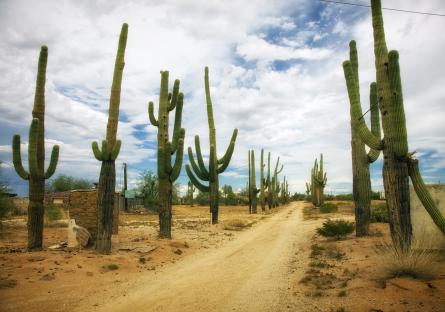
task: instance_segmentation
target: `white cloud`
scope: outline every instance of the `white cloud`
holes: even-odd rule
[[[247,149],[254,148],[258,162],[261,146],[272,153],[273,164],[279,155],[292,191],[303,192],[314,158],[324,152],[329,188],[337,190],[351,184],[349,110],[341,64],[348,56],[346,37],[356,40],[359,48],[361,92],[364,109],[368,104],[368,87],[374,76],[371,20],[368,15],[351,23],[351,14],[345,15],[345,8],[329,4],[320,14],[320,20],[308,20],[312,1],[200,1],[112,1],[40,1],[34,5],[24,1],[0,1],[0,25],[2,29],[0,44],[0,121],[8,131],[22,133],[22,142],[26,144],[34,94],[36,69],[39,48],[43,43],[49,46],[46,99],[46,119],[47,159],[51,145],[56,141],[62,145],[58,172],[96,179],[100,168],[91,151],[91,141],[101,141],[105,134],[108,102],[118,35],[122,22],[130,23],[122,90],[121,113],[125,120],[119,124],[118,137],[124,141],[118,163],[154,165],[156,129],[148,123],[147,102],[158,99],[159,69],[169,69],[171,80],[179,78],[186,97],[183,114],[183,124],[186,129],[186,146],[193,146],[193,135],[200,134],[203,152],[208,153],[208,133],[203,84],[203,67],[209,65],[219,156],[224,153],[233,129],[237,126],[239,134],[232,162],[222,178],[243,187],[245,181]],[[438,170],[444,168],[445,144],[443,140],[445,112],[442,105],[445,100],[442,53],[445,47],[445,33],[436,30],[443,28],[443,18],[384,12],[388,46],[400,51],[410,150],[435,149],[438,158],[433,167]],[[417,2],[397,0],[391,6],[430,11],[440,9],[440,1]],[[3,129],[0,139],[0,159],[10,161],[10,135],[5,137]],[[286,33],[269,41],[267,32],[272,26]],[[274,70],[273,61],[289,61],[289,67],[281,71]],[[139,171],[129,170],[132,186]],[[331,30],[322,27],[327,21],[334,25]],[[252,63],[242,67],[239,57]],[[142,137],[134,137],[135,126]],[[316,48],[309,45],[310,41],[316,42]],[[377,186],[382,180],[374,180]]]

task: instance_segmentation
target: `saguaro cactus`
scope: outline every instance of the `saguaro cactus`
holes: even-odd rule
[[[187,188],[188,199],[189,197],[190,206],[193,207],[193,197],[194,193],[196,190],[196,189],[191,181],[190,180],[187,184],[188,190]]]
[[[323,153],[320,156],[320,165],[318,165],[318,159],[315,160],[314,166],[311,170],[311,194],[312,202],[314,206],[318,207],[322,205],[324,201],[324,189],[327,183],[327,179],[326,174],[323,169]]]
[[[383,141],[370,131],[361,117],[362,113],[356,85],[359,82],[355,78],[353,63],[349,60],[344,62],[343,66],[348,92],[351,104],[356,104],[352,110],[353,118],[359,122],[354,123],[363,142],[371,148],[377,150],[382,150],[384,155],[383,172],[383,178],[387,205],[389,214],[390,229],[394,245],[404,250],[408,249],[411,243],[412,235],[412,229],[410,215],[409,184],[408,177],[410,176],[418,196],[436,224],[445,235],[445,220],[438,210],[436,205],[426,190],[417,168],[417,162],[408,151],[407,135],[401,83],[398,52],[393,50],[388,53],[386,44],[380,0],[371,0],[372,22],[373,26],[374,46],[377,91],[384,135]]]
[[[381,150],[370,149],[367,155],[365,145],[361,139],[356,125],[359,121],[354,115],[356,110],[360,103],[350,102],[351,128],[352,173],[353,171],[353,194],[355,205],[356,236],[363,236],[368,234],[370,220],[371,186],[369,165],[378,159]],[[377,91],[377,86],[374,81],[370,86],[370,101],[371,123],[371,131],[377,138],[381,139]],[[357,51],[355,41],[350,41],[350,61],[352,68],[353,79],[355,80],[355,95],[349,98],[355,101],[360,100]]]
[[[97,196],[97,226],[96,249],[99,253],[106,254],[111,253],[111,239],[113,222],[117,222],[117,220],[113,220],[113,211],[115,195],[115,182],[116,178],[115,171],[115,161],[120,151],[121,141],[116,139],[118,124],[120,99],[122,79],[124,66],[124,60],[128,29],[128,24],[124,23],[121,29],[115,64],[109,104],[109,112],[106,135],[106,139],[102,141],[102,148],[100,149],[97,142],[92,142],[92,148],[95,158],[102,162],[99,180]]]
[[[28,217],[27,227],[28,233],[28,250],[36,250],[42,248],[44,207],[45,180],[51,177],[55,172],[58,160],[59,150],[59,145],[53,146],[50,163],[45,173],[44,166],[45,154],[44,139],[45,87],[48,50],[47,46],[42,46],[39,58],[34,103],[32,114],[32,120],[29,132],[28,154],[29,172],[25,170],[22,164],[20,146],[20,135],[14,135],[12,145],[14,167],[18,175],[23,179],[29,181],[29,194]]]
[[[249,187],[250,209],[250,213],[257,213],[257,195],[260,191],[261,190],[256,188],[256,180],[255,167],[255,163],[254,150],[249,150],[248,153],[249,176]]]
[[[182,166],[185,130],[181,126],[183,102],[183,93],[179,92],[180,80],[175,80],[171,96],[168,92],[168,84],[169,74],[166,70],[161,73],[161,82],[158,115],[158,119],[155,118],[154,113],[153,102],[149,102],[149,116],[151,124],[158,128],[158,152],[157,163],[159,186],[159,223],[160,227],[159,236],[162,238],[171,238],[172,202],[172,193],[173,183],[179,176]],[[169,112],[176,108],[172,141],[170,143],[168,130],[169,124]],[[174,165],[171,165],[171,156],[176,153]]]
[[[278,174],[281,173],[284,167],[282,164],[280,169],[279,170],[279,163],[280,159],[278,156],[276,163],[273,175],[272,176],[268,193],[268,198],[269,208],[273,208],[277,207],[278,203],[278,194],[280,191],[280,185],[278,179]]]
[[[261,149],[260,170],[260,195],[259,197],[262,210],[266,212],[267,213],[269,212],[269,208],[266,204],[267,193],[269,189],[270,183],[270,151],[268,154],[268,168],[267,175],[265,178],[264,169],[265,166],[264,161],[264,151],[265,150]]]
[[[219,174],[224,172],[228,166],[234,150],[238,130],[234,129],[229,146],[226,151],[223,157],[219,159],[217,158],[216,139],[216,131],[214,123],[212,101],[211,101],[209,80],[208,71],[208,67],[205,67],[205,89],[206,99],[209,130],[210,152],[209,163],[208,170],[205,166],[201,152],[199,136],[195,136],[195,146],[198,165],[196,164],[191,147],[188,148],[188,152],[189,160],[194,172],[199,179],[209,182],[208,186],[201,183],[195,176],[191,170],[189,165],[186,165],[186,172],[193,184],[202,192],[210,192],[210,208],[212,225],[218,223],[219,191]]]

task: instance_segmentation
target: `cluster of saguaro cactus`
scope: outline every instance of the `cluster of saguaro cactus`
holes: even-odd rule
[[[314,163],[314,167],[311,170],[311,182],[306,184],[307,189],[310,189],[310,197],[312,202],[314,206],[318,207],[322,205],[324,201],[324,189],[327,183],[327,178],[323,168],[323,153],[320,156],[320,164],[319,166],[317,158]]]
[[[289,202],[290,196],[289,190],[288,187],[289,186],[285,176],[284,175],[283,181],[281,185],[281,192],[280,197],[281,203],[286,204]]]
[[[348,92],[354,93],[350,95],[351,135],[352,169],[353,175],[353,196],[355,204],[355,214],[356,236],[363,236],[368,234],[370,221],[371,191],[371,186],[369,165],[377,160],[380,154],[380,150],[371,148],[366,154],[365,145],[361,139],[358,130],[357,124],[360,120],[353,116],[360,114],[356,110],[360,107],[360,103],[356,103],[360,98],[357,51],[355,41],[350,41],[350,62],[352,69],[352,78],[355,83]],[[377,90],[377,86],[374,81],[370,86],[370,101],[371,123],[371,131],[374,136],[380,139],[381,137]]]
[[[399,63],[399,56],[397,51],[388,51],[385,38],[381,4],[381,0],[371,0],[372,22],[373,28],[375,63],[378,100],[382,121],[384,136],[383,140],[370,131],[363,120],[359,96],[357,93],[358,75],[355,79],[355,68],[351,60],[344,61],[343,67],[351,105],[355,106],[351,110],[353,119],[358,120],[354,124],[363,142],[372,149],[383,151],[384,158],[383,169],[383,178],[387,205],[388,209],[391,235],[395,246],[404,250],[410,247],[412,236],[412,229],[410,215],[409,180],[410,176],[417,194],[420,200],[440,230],[445,234],[445,219],[441,214],[425,187],[419,173],[417,160],[413,158],[413,153],[408,153],[408,146]]]
[[[193,170],[193,173],[189,165],[186,165],[186,171],[192,183],[202,192],[209,192],[211,219],[212,224],[218,223],[219,193],[219,174],[223,173],[229,165],[234,149],[238,130],[234,129],[229,145],[223,157],[218,159],[217,157],[216,140],[216,131],[214,123],[212,102],[210,94],[210,90],[208,68],[205,66],[205,90],[207,110],[209,129],[210,152],[208,169],[205,167],[201,151],[199,136],[195,136],[195,146],[198,165],[196,164],[191,147],[188,148],[188,153],[190,164]],[[198,179],[198,178],[204,181],[208,181],[208,185],[203,185]]]
[[[189,202],[190,206],[193,207],[193,199],[194,193],[196,190],[196,189],[192,182],[190,180],[187,184],[187,195]]]
[[[158,132],[157,139],[158,143],[157,158],[157,167],[159,186],[159,227],[160,225],[159,236],[162,238],[171,238],[172,206],[172,197],[173,183],[179,176],[182,166],[185,130],[181,126],[183,102],[183,93],[179,91],[180,84],[179,80],[175,80],[171,95],[168,90],[169,71],[161,71],[161,82],[159,100],[158,117],[157,121],[154,115],[154,106],[153,102],[149,102],[149,118],[152,125],[158,128]],[[176,108],[172,141],[169,141],[169,134],[168,130],[169,124],[169,113]],[[171,164],[173,154],[176,154],[174,165]]]
[[[100,149],[97,142],[92,142],[92,148],[95,158],[102,162],[99,179],[97,198],[97,226],[96,249],[99,253],[107,254],[111,253],[111,240],[113,220],[113,211],[115,196],[115,184],[116,180],[115,169],[115,161],[119,153],[121,145],[121,141],[116,139],[118,124],[120,100],[121,88],[124,65],[124,60],[128,29],[128,24],[124,23],[121,30],[115,64],[109,104],[109,112],[106,135],[106,139],[102,141],[102,146]]]
[[[278,157],[272,177],[270,181],[270,184],[268,194],[268,199],[269,209],[277,207],[279,204],[280,182],[279,184],[278,174],[282,172],[284,166],[282,164],[279,170],[279,164],[280,158]]]
[[[55,145],[52,150],[50,164],[45,172],[44,166],[45,154],[44,138],[45,126],[44,128],[45,98],[46,66],[47,66],[48,50],[47,46],[42,46],[39,58],[34,103],[32,114],[33,117],[29,131],[28,155],[29,173],[24,169],[21,158],[20,144],[20,135],[14,135],[12,145],[14,167],[18,175],[22,178],[29,181],[29,194],[28,217],[27,229],[28,231],[28,250],[34,250],[41,249],[43,240],[44,210],[45,179],[50,178],[55,172],[58,160],[59,150],[59,146]]]
[[[257,213],[257,195],[260,191],[260,189],[257,189],[256,184],[255,162],[254,150],[249,150],[248,153],[248,184],[249,206],[249,213]]]

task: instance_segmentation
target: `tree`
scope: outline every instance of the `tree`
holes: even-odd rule
[[[159,200],[158,178],[157,175],[150,171],[145,171],[140,174],[138,179],[137,186],[137,191],[139,196],[143,197],[144,205],[150,209],[157,211],[158,210]]]
[[[14,213],[17,209],[17,207],[9,196],[8,193],[10,193],[10,189],[5,181],[1,176],[1,169],[0,172],[0,219],[2,219],[6,216],[11,213]],[[0,222],[0,226],[1,228],[1,224]]]
[[[78,189],[92,189],[93,183],[89,180],[80,178],[76,178],[71,176],[65,175],[59,175],[54,179],[49,182],[46,188],[48,193],[61,192]]]

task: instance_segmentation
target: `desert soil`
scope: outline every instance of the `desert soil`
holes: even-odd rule
[[[387,278],[379,267],[382,258],[376,251],[376,246],[389,241],[388,224],[372,224],[372,236],[364,238],[349,237],[339,241],[328,240],[315,235],[315,230],[327,218],[353,218],[351,203],[340,203],[340,212],[333,214],[320,214],[303,202],[295,202],[279,208],[269,215],[248,215],[246,207],[221,207],[221,224],[213,226],[208,223],[208,209],[200,207],[175,206],[174,241],[156,239],[156,215],[122,215],[119,238],[111,256],[101,256],[90,250],[72,251],[45,251],[34,253],[22,252],[26,235],[24,228],[9,228],[0,240],[0,311],[386,311],[445,311],[445,267],[443,258],[438,258],[439,272],[432,280],[418,280],[407,277]],[[63,228],[46,228],[46,247],[59,241],[67,231]],[[114,270],[109,265],[115,264]]]

